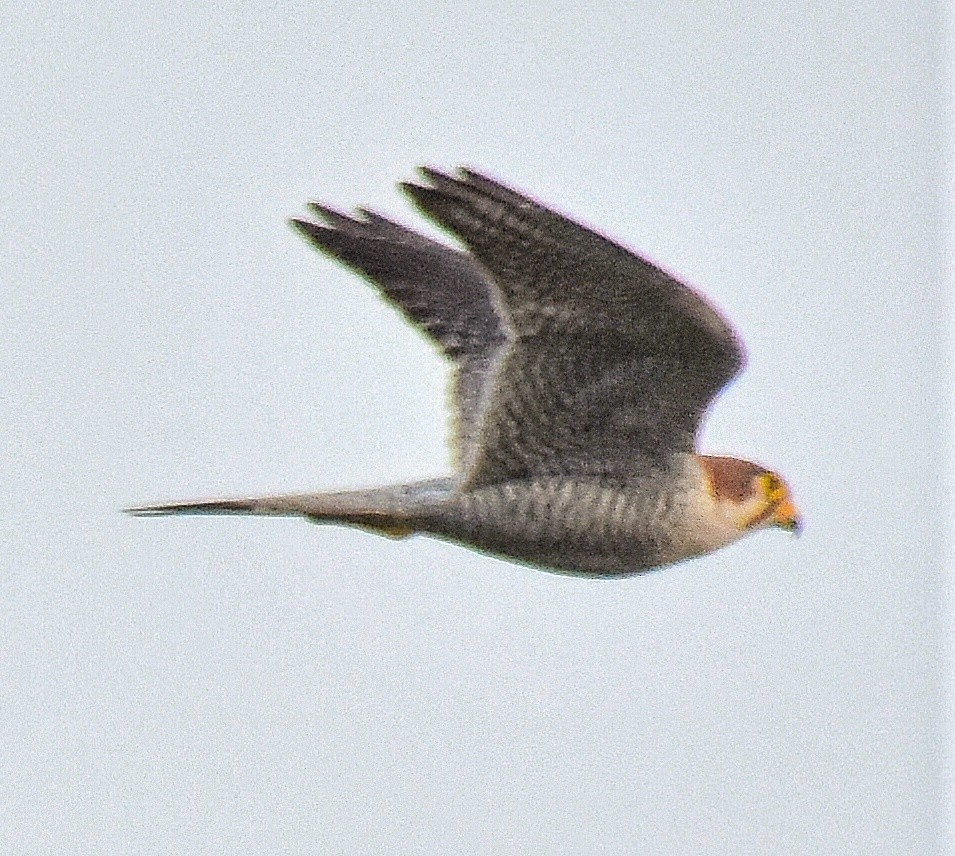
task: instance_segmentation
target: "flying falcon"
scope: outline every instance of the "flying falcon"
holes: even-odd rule
[[[707,407],[744,366],[744,349],[730,325],[697,293],[640,256],[502,184],[467,168],[450,175],[425,167],[422,182],[400,185],[418,209],[460,241],[467,251],[455,250],[365,209],[352,218],[318,203],[309,206],[321,222],[296,219],[291,223],[318,248],[364,277],[435,342],[453,368],[455,474],[449,477],[363,490],[177,503],[128,509],[135,516],[210,514],[300,516],[312,522],[342,524],[393,537],[426,534],[556,572],[593,576],[632,575],[716,550],[754,531],[773,526],[798,533],[801,521],[786,484],[776,473],[746,460],[697,454],[694,443]]]

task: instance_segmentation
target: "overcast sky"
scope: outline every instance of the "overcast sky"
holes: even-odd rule
[[[0,849],[9,853],[948,854],[951,774],[951,576],[944,543],[951,517],[949,313],[944,276],[948,70],[941,42],[950,22],[929,4],[585,3],[309,2],[276,5],[176,3],[144,13],[137,4],[8,4],[0,60],[0,174],[5,191],[0,248],[0,486],[7,501],[0,519]],[[644,252],[709,295],[737,325],[749,348],[749,370],[717,403],[703,437],[704,449],[758,460],[785,474],[805,515],[803,538],[764,532],[719,553],[657,573],[609,582],[551,576],[422,537],[396,543],[359,532],[274,519],[127,519],[125,505],[209,496],[371,485],[446,472],[444,370],[436,354],[359,280],[309,248],[285,223],[313,198],[346,209],[361,205],[419,224],[393,185],[423,163],[481,168]]]

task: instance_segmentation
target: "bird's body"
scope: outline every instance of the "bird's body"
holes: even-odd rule
[[[707,406],[744,364],[743,350],[728,323],[697,294],[639,256],[484,176],[463,169],[457,178],[424,169],[429,185],[404,185],[418,207],[461,239],[470,253],[451,249],[368,211],[355,220],[319,205],[312,206],[328,225],[292,221],[315,245],[370,279],[408,318],[429,334],[454,367],[456,473],[453,477],[369,490],[181,503],[131,509],[136,515],[205,514],[291,515],[359,527],[396,537],[422,532],[553,571],[594,576],[633,574],[718,549],[754,529],[774,525],[796,530],[799,520],[784,483],[772,472],[746,461],[695,454],[695,436]]]

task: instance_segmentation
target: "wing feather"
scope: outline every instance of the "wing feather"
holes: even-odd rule
[[[453,363],[452,387],[454,410],[452,445],[459,469],[466,468],[473,455],[482,419],[485,387],[498,353],[507,340],[507,331],[499,311],[496,289],[482,268],[470,256],[417,233],[376,213],[359,209],[359,218],[350,217],[322,204],[312,203],[309,207],[325,224],[295,218],[291,222],[312,244],[366,278],[415,325],[425,332]]]
[[[497,287],[513,340],[486,382],[484,415],[477,447],[466,480],[471,487],[543,473],[625,475],[648,460],[664,463],[674,452],[691,451],[707,406],[744,365],[744,350],[732,328],[700,295],[647,260],[608,239],[481,174],[462,168],[454,178],[431,168],[421,170],[427,184],[406,183],[402,186],[422,212],[460,239]]]

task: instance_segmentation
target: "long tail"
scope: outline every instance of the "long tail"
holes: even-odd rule
[[[139,517],[153,517],[187,515],[225,515],[302,517],[312,522],[355,526],[394,538],[404,537],[419,531],[416,512],[424,501],[439,497],[449,489],[450,479],[437,479],[424,482],[367,490],[267,496],[247,498],[192,501],[126,508],[125,513]]]
[[[307,516],[313,514],[323,516],[332,510],[327,502],[323,502],[321,494],[312,495],[304,494],[213,500],[201,500],[124,508],[124,513],[139,517],[151,517],[185,515],[238,515],[281,516]]]

